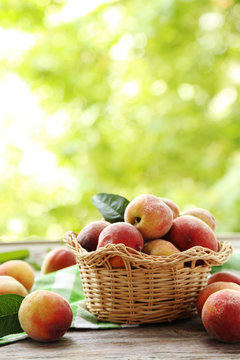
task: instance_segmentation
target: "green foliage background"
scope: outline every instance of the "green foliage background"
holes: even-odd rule
[[[26,142],[30,140],[54,159],[53,164],[65,180],[48,182],[48,167],[43,181],[33,172],[21,168],[26,151],[20,141],[5,142],[4,155],[6,170],[1,176],[0,191],[1,214],[0,221],[0,234],[7,239],[35,236],[50,238],[57,238],[70,229],[78,231],[88,222],[101,217],[91,202],[91,196],[99,192],[117,193],[131,200],[144,192],[170,198],[178,204],[181,210],[194,206],[207,208],[216,216],[218,232],[240,232],[240,188],[239,147],[240,121],[239,117],[240,55],[240,4],[232,0],[150,0],[144,3],[138,0],[114,1],[100,5],[87,14],[68,21],[56,22],[50,20],[68,4],[65,0],[0,0],[0,27],[6,30],[15,29],[35,36],[36,40],[33,46],[19,58],[0,57],[0,79],[11,73],[23,79],[38,101],[43,114],[42,119],[27,135]],[[49,122],[55,116],[56,125],[62,113],[64,117],[64,130],[53,136],[54,130],[48,131]],[[15,119],[2,117],[2,126],[5,130],[14,124]],[[36,164],[44,173],[44,160],[36,158]],[[12,108],[16,100],[13,96]],[[32,153],[29,146],[28,157]]]

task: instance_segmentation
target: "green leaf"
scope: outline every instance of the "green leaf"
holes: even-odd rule
[[[119,195],[106,193],[100,193],[93,196],[92,199],[93,204],[96,206],[99,211],[103,216],[105,220],[110,222],[111,223],[119,222],[124,221],[124,214],[126,206],[129,204],[129,201],[125,198]]]
[[[24,297],[14,294],[3,294],[5,295],[0,295],[0,337],[6,336],[6,335],[18,333],[23,332],[23,330],[20,325],[18,318],[18,312],[22,301],[23,301]]]
[[[28,257],[29,257],[30,252],[26,249],[22,249],[24,250],[17,250],[9,252],[0,253],[0,263],[3,263],[10,260],[20,259],[24,259]]]

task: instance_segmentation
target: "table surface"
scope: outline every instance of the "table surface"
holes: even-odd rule
[[[240,360],[240,343],[222,343],[209,337],[205,330],[199,317],[196,316],[191,319],[183,320],[178,320],[171,323],[167,323],[150,325],[143,325],[136,327],[129,327],[121,329],[101,330],[69,330],[60,341],[45,343],[36,342],[30,338],[0,347],[0,359],[22,360],[35,359],[69,359],[73,360],[78,359],[113,359],[129,360],[154,359],[178,359],[191,360],[196,359],[201,360],[212,359],[217,360],[224,359],[229,360],[236,359]],[[239,248],[240,238],[233,237],[229,240],[235,248]]]
[[[236,343],[232,344],[219,342],[210,338],[205,331],[200,318],[197,316],[190,320],[176,321],[172,323],[153,325],[147,325],[131,328],[108,330],[69,330],[62,339],[56,342],[48,343],[41,343],[28,339],[1,347],[0,352],[0,357],[2,360],[9,359],[13,360],[44,359],[85,359],[89,360],[96,359],[119,359],[124,360],[167,359],[202,360],[211,359],[218,360],[222,359],[231,360],[240,358],[240,343]]]

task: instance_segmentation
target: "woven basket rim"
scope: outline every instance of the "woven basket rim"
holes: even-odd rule
[[[133,263],[138,265],[149,266],[159,265],[166,266],[176,265],[182,262],[202,260],[208,265],[212,266],[221,265],[229,259],[233,252],[233,248],[229,241],[223,240],[218,241],[218,251],[214,251],[210,249],[199,246],[195,246],[187,250],[167,256],[155,256],[146,254],[125,246],[124,244],[110,244],[97,250],[89,252],[80,245],[77,240],[77,234],[72,231],[68,231],[64,236],[64,240],[66,244],[74,253],[77,258],[78,262],[84,261],[90,265],[101,266],[110,258],[114,256],[121,256],[124,261]]]

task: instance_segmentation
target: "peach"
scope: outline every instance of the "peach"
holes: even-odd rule
[[[214,231],[216,227],[216,221],[213,215],[208,210],[201,208],[194,208],[186,210],[180,215],[191,215],[196,217],[200,219],[210,226],[210,228]]]
[[[143,237],[139,231],[132,225],[128,223],[122,222],[119,222],[108,225],[100,234],[97,249],[105,246],[108,244],[117,244],[121,243],[128,247],[138,251],[142,250],[144,243]],[[109,260],[113,268],[125,267],[122,258],[118,256],[115,256]]]
[[[42,263],[41,270],[42,274],[46,274],[52,272],[58,271],[59,270],[76,264],[76,261],[73,252],[72,252],[66,248],[62,247],[57,247],[49,252],[45,257]]]
[[[96,250],[98,243],[99,236],[102,230],[109,225],[110,225],[110,223],[104,220],[98,220],[100,221],[95,221],[88,224],[82,229],[78,235],[77,239],[80,245],[88,251],[92,251]]]
[[[125,222],[129,223],[136,227],[141,233],[145,241],[159,238],[166,234],[172,226],[173,218],[173,214],[171,209],[159,198],[153,195],[149,194],[144,194],[137,197],[128,204],[125,210],[124,217]]]
[[[171,241],[180,251],[186,250],[194,246],[201,246],[212,250],[217,252],[218,247],[217,240],[213,231],[206,223],[196,217],[189,215],[184,215],[175,219],[171,228],[167,236],[167,240]]]
[[[38,290],[31,293],[25,297],[20,306],[18,316],[21,327],[32,339],[43,342],[59,340],[64,335],[69,328],[71,324],[73,316],[72,310],[68,302],[60,295],[48,290]]]
[[[159,256],[168,256],[175,253],[179,253],[181,251],[175,247],[171,242],[163,239],[154,239],[156,240],[152,240],[145,243],[143,248],[142,251],[143,252],[150,255]]]
[[[25,297],[28,293],[25,287],[18,281],[14,278],[10,276],[6,276],[2,275],[0,277],[0,295],[7,294],[16,294]]]
[[[167,198],[162,197],[158,197],[172,210],[173,215],[173,219],[177,218],[180,214],[180,212],[178,207],[176,203],[175,203],[171,200]]]
[[[210,295],[215,292],[224,289],[231,289],[235,290],[240,291],[240,286],[232,282],[229,282],[219,281],[208,285],[202,290],[200,292],[197,299],[197,310],[199,314],[200,315],[201,315],[202,309],[205,302]]]
[[[202,312],[202,321],[205,328],[208,334],[215,339],[224,342],[236,342],[240,341],[240,292],[235,290],[225,289],[216,292],[210,295],[207,299],[203,307]]]
[[[235,274],[231,272],[223,271],[219,271],[221,272],[217,272],[210,276],[208,280],[208,284],[209,284],[220,281],[228,282],[232,282],[237,284],[240,285],[240,277]]]
[[[180,250],[175,247],[172,243],[166,240],[162,239],[154,239],[156,240],[152,240],[144,244],[142,251],[143,252],[150,255],[155,256],[169,256],[176,253],[180,253]],[[178,265],[177,263],[177,268],[180,269],[184,267],[184,263],[179,263]]]
[[[22,260],[10,260],[0,265],[0,275],[6,275],[11,276],[20,282],[26,289],[29,292],[34,284],[35,276],[34,272],[31,266],[26,262]]]

